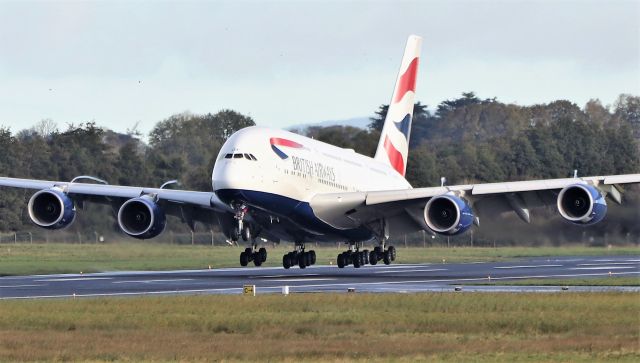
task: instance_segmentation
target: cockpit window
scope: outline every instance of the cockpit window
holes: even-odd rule
[[[244,154],[244,157],[249,160],[253,160],[252,159],[249,154]]]
[[[249,154],[254,161],[257,161],[257,159],[253,154]]]
[[[234,159],[236,159],[243,158],[243,154],[235,154],[233,155]]]
[[[233,155],[229,153],[230,154],[226,154],[225,156],[225,159],[231,159]]]

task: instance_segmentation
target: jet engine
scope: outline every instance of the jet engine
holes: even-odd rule
[[[63,191],[57,188],[52,188],[36,192],[30,199],[28,203],[28,212],[31,219],[38,226],[49,229],[59,229],[67,227],[74,221],[76,214],[75,206],[72,199],[67,196]]]
[[[139,239],[149,239],[157,236],[162,233],[166,225],[166,217],[162,208],[149,196],[141,196],[143,197],[134,198],[127,201],[120,207],[117,217],[118,223],[121,229],[129,236]]]
[[[563,218],[575,224],[588,225],[594,224],[600,221],[605,217],[607,210],[607,206],[605,198],[597,188],[593,186],[585,184],[576,184],[565,187],[561,190],[557,199],[557,207]]]
[[[431,198],[426,205],[424,209],[424,216],[427,226],[436,233],[448,235],[454,235],[462,233],[469,229],[473,224],[475,218],[472,209],[464,199],[450,194],[446,194]]]

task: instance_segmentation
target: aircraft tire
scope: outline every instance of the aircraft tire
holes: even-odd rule
[[[312,251],[309,251],[309,253],[311,257],[311,265],[315,265],[316,263],[316,254],[314,250],[310,250]]]
[[[369,263],[372,265],[376,265],[378,261],[378,255],[376,251],[374,250],[369,253]]]
[[[240,264],[242,267],[246,267],[247,266],[249,261],[249,257],[247,256],[246,252],[242,252],[240,255]]]
[[[264,248],[260,248],[258,252],[261,260],[261,262],[266,262],[267,256],[267,252],[266,248],[262,247]]]
[[[390,255],[389,251],[385,251],[383,255],[383,260],[385,264],[386,265],[390,265],[391,262]]]
[[[337,264],[339,268],[344,268],[345,266],[345,257],[342,253],[337,256]]]
[[[388,250],[390,255],[390,259],[391,261],[395,261],[396,259],[396,250],[394,246],[389,246]]]
[[[299,254],[298,259],[298,265],[301,269],[305,269],[307,267],[306,260],[302,254]]]
[[[361,262],[360,257],[360,253],[358,252],[352,254],[353,264],[354,267],[356,268],[360,268],[361,264],[359,263]]]
[[[253,259],[254,265],[257,267],[261,266],[263,262],[261,255],[259,253],[255,253],[257,254],[254,254]]]
[[[289,254],[285,254],[284,256],[283,254],[283,266],[285,269],[289,269],[292,266],[290,256]]]

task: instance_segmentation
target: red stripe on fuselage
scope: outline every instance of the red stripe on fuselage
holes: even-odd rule
[[[398,81],[397,90],[395,97],[393,102],[396,103],[400,101],[409,90],[415,92],[416,81],[419,58],[414,58],[405,72]]]
[[[273,145],[283,146],[297,148],[301,148],[304,147],[300,144],[290,140],[279,138],[270,138],[270,144]]]
[[[405,175],[404,161],[402,155],[393,145],[386,135],[384,143],[384,147],[388,155],[391,164],[394,169],[403,176]]]

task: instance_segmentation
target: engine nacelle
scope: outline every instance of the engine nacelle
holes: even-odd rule
[[[557,203],[557,207],[562,217],[567,220],[575,224],[588,225],[594,224],[601,221],[605,217],[607,210],[607,206],[605,198],[596,187],[585,184],[575,184],[566,187],[561,190],[558,196]]]
[[[75,219],[76,213],[75,206],[72,199],[67,196],[64,192],[56,188],[52,188],[36,192],[30,199],[28,203],[28,212],[31,219],[38,226],[49,229],[60,229],[69,226]]]
[[[129,236],[140,239],[149,239],[157,236],[162,233],[166,225],[166,217],[162,208],[155,203],[151,197],[143,196],[142,197],[134,198],[127,201],[120,207],[117,218],[120,228]]]
[[[465,200],[454,195],[448,194],[432,197],[426,205],[424,211],[424,218],[426,223],[430,229],[439,234],[454,235],[462,233],[469,229],[473,224],[475,218],[472,209]]]

